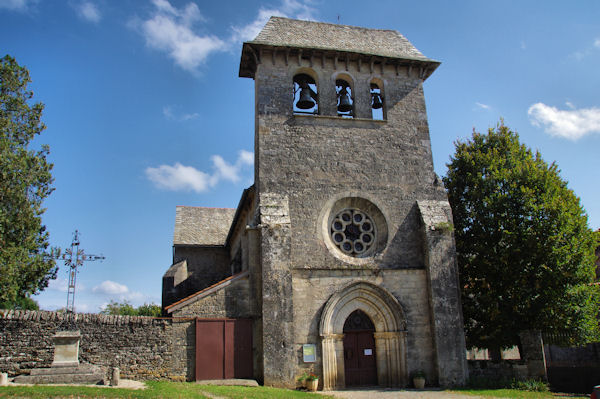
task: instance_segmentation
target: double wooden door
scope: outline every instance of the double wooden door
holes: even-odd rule
[[[196,319],[196,365],[195,376],[196,380],[230,379],[235,378],[253,378],[252,333],[252,320],[248,319]]]
[[[377,378],[375,346],[373,331],[349,331],[344,333],[344,362],[346,386],[354,386],[377,385]]]

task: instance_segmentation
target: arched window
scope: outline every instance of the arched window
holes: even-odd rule
[[[338,116],[348,118],[354,118],[354,105],[353,92],[351,86],[349,82],[343,79],[336,79],[337,106]]]
[[[380,85],[376,82],[371,82],[370,87],[371,102],[372,114],[372,119],[377,120],[384,120],[384,100],[382,91]]]
[[[293,83],[294,81],[294,89],[293,112],[300,114],[318,114],[318,98],[317,85],[315,79],[309,75],[304,73],[301,73],[294,76]]]

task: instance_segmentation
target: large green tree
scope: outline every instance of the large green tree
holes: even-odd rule
[[[45,210],[42,206],[42,202],[52,191],[52,165],[47,161],[48,147],[44,146],[36,150],[30,148],[32,140],[44,130],[45,126],[41,120],[43,103],[32,103],[33,92],[27,87],[31,80],[27,68],[18,65],[14,58],[7,55],[0,60],[0,302],[5,306],[18,305],[25,298],[47,287],[48,281],[56,276],[56,269],[54,260],[44,254],[48,246],[48,235],[42,223],[41,216]]]
[[[496,351],[519,343],[518,334],[521,330],[537,329],[549,332],[568,332],[574,342],[584,342],[598,337],[598,287],[593,285],[596,237],[593,231],[588,227],[587,216],[578,198],[561,177],[556,163],[547,164],[539,154],[520,144],[518,134],[512,131],[502,121],[485,134],[474,132],[471,139],[464,142],[456,142],[456,151],[448,165],[448,173],[444,180],[453,212],[458,262],[461,281],[464,318],[468,346],[486,348]]]

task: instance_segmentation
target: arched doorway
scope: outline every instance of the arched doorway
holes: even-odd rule
[[[342,389],[347,386],[344,352],[344,326],[350,315],[357,310],[362,311],[372,323],[375,332],[372,333],[374,340],[374,357],[378,386],[401,387],[406,386],[408,380],[406,362],[406,324],[403,310],[396,298],[383,288],[367,282],[356,282],[339,291],[330,297],[323,310],[320,323],[320,334],[322,338],[323,390]]]
[[[346,386],[360,386],[377,385],[377,379],[376,356],[374,334],[375,328],[369,317],[362,310],[358,309],[349,315],[345,322],[343,330],[344,334],[344,365]]]

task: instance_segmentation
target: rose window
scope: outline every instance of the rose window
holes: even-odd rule
[[[357,209],[344,209],[337,214],[331,223],[331,237],[335,245],[343,252],[348,255],[358,257],[362,255],[372,247],[376,239],[375,225],[369,216]]]

